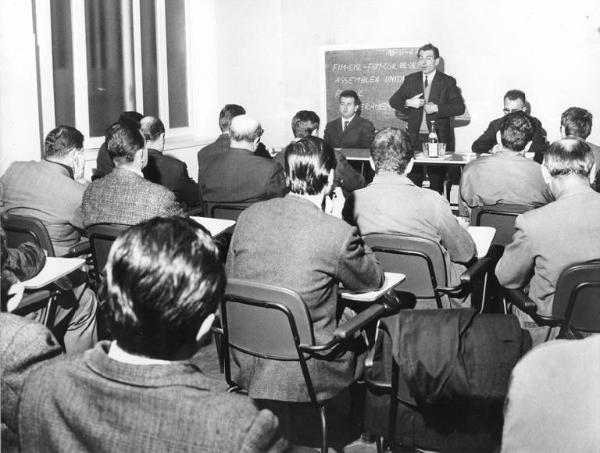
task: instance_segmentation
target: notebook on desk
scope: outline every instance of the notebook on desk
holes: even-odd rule
[[[47,257],[43,269],[34,277],[28,280],[22,281],[22,286],[26,289],[38,289],[48,285],[78,269],[85,264],[85,259],[77,258]]]
[[[497,230],[493,227],[483,226],[469,226],[468,231],[471,236],[476,244],[477,252],[477,257],[481,258],[487,255],[491,244]]]
[[[387,292],[405,280],[406,276],[400,273],[385,272],[385,280],[383,285],[380,289],[373,291],[362,293],[356,293],[344,288],[340,288],[340,292],[343,299],[355,301],[368,302],[373,302],[375,301]]]

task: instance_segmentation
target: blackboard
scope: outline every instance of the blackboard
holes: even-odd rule
[[[394,110],[390,107],[388,100],[401,85],[405,76],[419,70],[417,60],[418,47],[397,47],[393,48],[347,49],[324,49],[325,87],[326,108],[327,122],[339,117],[339,95],[343,90],[352,89],[358,93],[362,103],[362,111],[361,116],[370,120],[378,130],[387,127],[401,127],[401,121],[397,118]]]

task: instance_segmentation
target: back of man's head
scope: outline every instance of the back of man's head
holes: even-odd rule
[[[155,218],[132,227],[116,239],[110,251],[106,268],[106,281],[102,289],[107,301],[107,314],[110,331],[120,347],[129,353],[164,360],[182,359],[181,353],[193,353],[199,329],[205,319],[214,312],[224,293],[226,278],[216,245],[208,232],[190,219],[179,217]]]
[[[505,95],[504,94],[504,99],[508,99],[512,101],[521,100],[525,105],[526,103],[526,97],[525,93],[521,90],[517,89],[512,89],[508,91],[507,91]]]
[[[337,162],[333,151],[322,139],[312,136],[308,136],[296,142],[292,142],[285,150],[285,170],[287,183],[292,193],[303,195],[318,195],[327,185],[330,172],[336,168]]]
[[[84,137],[81,132],[74,128],[69,126],[61,125],[49,132],[46,137],[44,143],[44,157],[47,158],[52,157],[60,159],[64,157],[73,149],[80,150],[83,146]]]
[[[396,128],[386,128],[377,133],[371,145],[371,154],[375,167],[376,173],[388,173],[403,174],[406,170],[414,154],[407,134]]]
[[[304,138],[312,135],[313,131],[319,129],[320,123],[320,118],[314,111],[302,110],[296,113],[292,119],[291,125],[293,133],[295,138]]]
[[[140,130],[132,124],[128,123],[124,123],[116,122],[107,131],[107,148],[110,158],[117,164],[126,164],[134,161],[136,153],[145,146],[145,140]]]
[[[263,130],[259,122],[255,119],[247,115],[238,115],[231,120],[230,131],[231,147],[238,147],[250,149],[251,146],[261,137]]]
[[[528,143],[532,140],[534,131],[533,124],[527,114],[521,111],[518,111],[507,114],[503,119],[500,128],[502,146],[507,149],[518,152],[523,151]]]
[[[561,118],[561,125],[564,129],[564,135],[585,139],[590,135],[592,127],[592,114],[585,109],[577,107],[571,107],[562,113]]]
[[[158,139],[161,135],[165,133],[165,128],[163,122],[158,118],[151,116],[145,116],[140,122],[140,129],[145,139],[149,141],[154,141]]]
[[[572,175],[587,179],[589,178],[594,162],[594,157],[589,145],[582,140],[575,138],[565,138],[552,143],[544,153],[543,164],[551,177],[556,177],[568,175]]]
[[[139,124],[143,118],[145,116],[144,115],[136,111],[123,111],[119,116],[119,117],[118,121],[123,123],[130,122]]]
[[[244,115],[246,113],[245,109],[241,106],[236,104],[226,104],[220,112],[219,117],[219,126],[222,132],[229,132],[231,122],[233,118],[240,115]]]

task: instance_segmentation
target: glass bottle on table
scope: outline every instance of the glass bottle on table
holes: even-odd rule
[[[435,128],[435,121],[431,120],[431,126],[430,131],[428,135],[427,145],[428,153],[429,157],[438,157],[438,137]]]

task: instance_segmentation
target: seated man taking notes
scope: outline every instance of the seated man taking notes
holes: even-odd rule
[[[240,215],[231,242],[226,264],[227,276],[287,287],[299,293],[308,308],[313,324],[316,342],[324,342],[332,338],[337,325],[352,315],[349,310],[341,310],[338,304],[338,287],[340,283],[351,290],[364,292],[380,288],[384,281],[384,274],[372,251],[364,244],[357,230],[340,219],[344,199],[338,188],[332,203],[326,204],[326,210],[334,215],[323,212],[322,205],[333,187],[336,159],[331,149],[318,137],[307,137],[288,146],[285,152],[287,182],[291,192],[284,197],[254,204]],[[233,379],[247,390],[252,398],[302,402],[310,401],[300,368],[297,363],[274,361],[238,354],[239,374]],[[308,366],[319,400],[329,399],[354,382],[363,367],[356,354],[361,350],[346,348],[333,360],[310,360]]]
[[[533,122],[523,111],[508,113],[503,119],[497,134],[497,143],[492,156],[481,157],[468,163],[464,168],[460,183],[459,196],[460,211],[462,215],[467,215],[471,208],[481,206],[494,205],[500,203],[521,205],[533,208],[549,203],[553,198],[547,185],[543,178],[540,164],[524,156],[531,146],[534,130]]]
[[[453,215],[448,201],[442,196],[434,191],[417,187],[407,176],[413,167],[414,155],[407,134],[395,128],[388,128],[377,133],[371,147],[371,157],[374,163],[376,173],[373,182],[365,188],[353,192],[348,199],[344,211],[344,218],[352,224],[357,225],[362,235],[373,233],[397,233],[421,237],[439,242],[447,252],[449,279],[452,284],[457,284],[461,273],[465,270],[464,264],[472,260],[476,254],[475,243],[465,228],[461,226]]]

